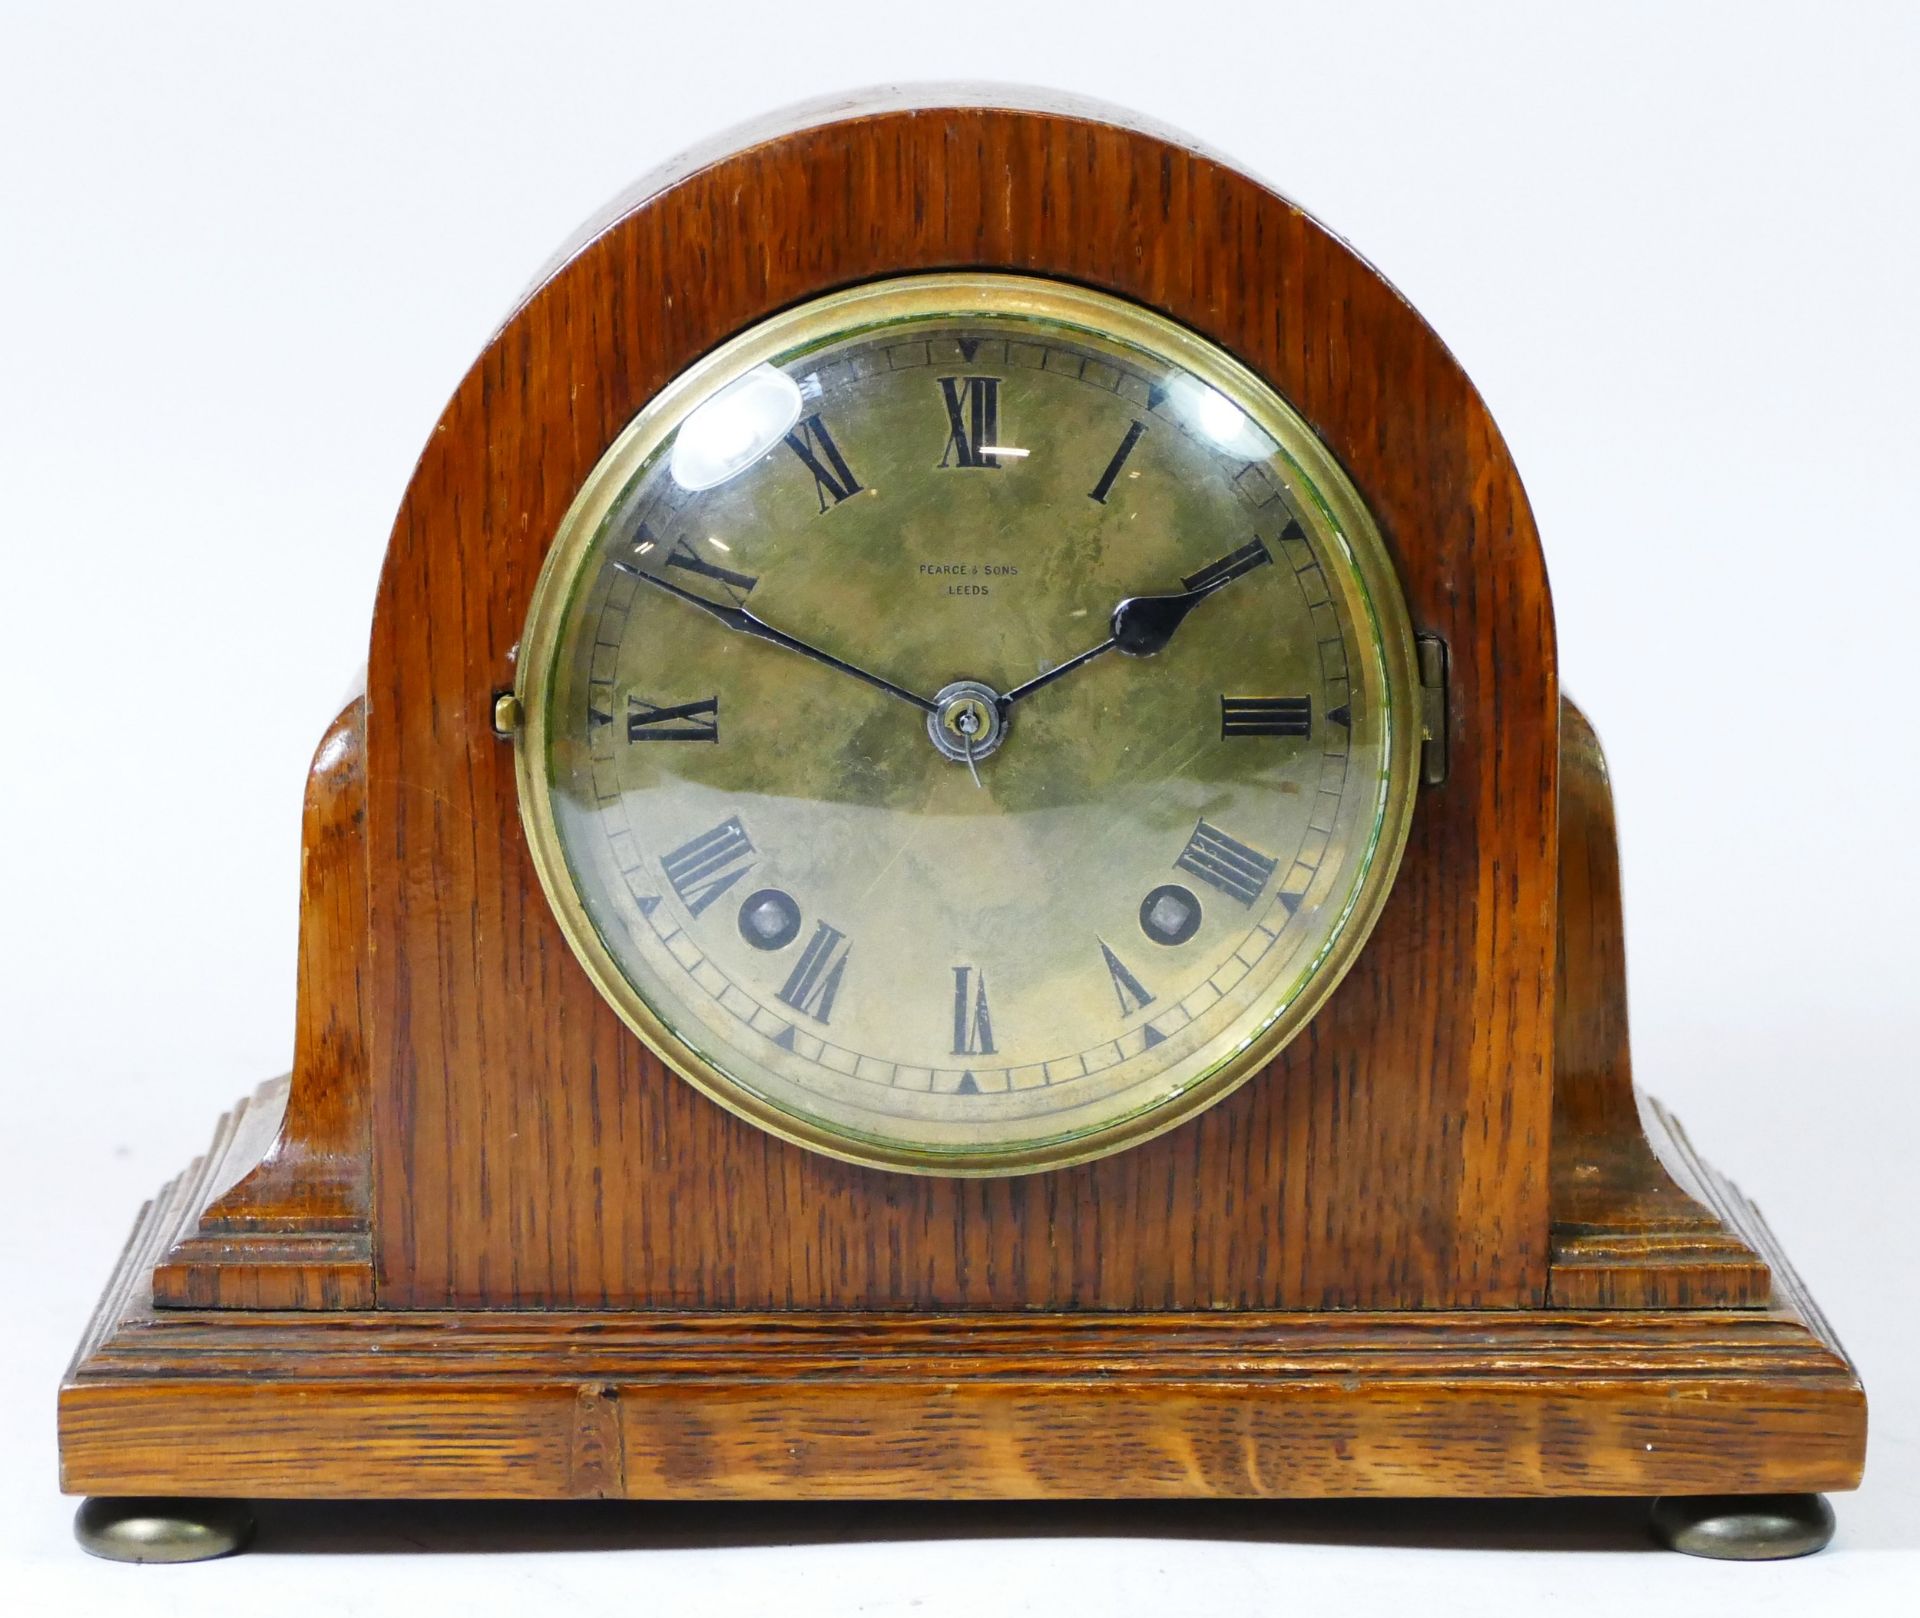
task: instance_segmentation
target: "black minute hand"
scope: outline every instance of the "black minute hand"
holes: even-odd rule
[[[703,610],[728,628],[789,649],[862,681],[927,713],[935,713],[937,705],[875,674],[862,669],[771,626],[744,608],[718,603],[629,563],[615,560],[613,567]]]
[[[1241,575],[1272,560],[1263,543],[1257,538],[1248,545],[1215,562],[1183,581],[1188,587],[1181,593],[1124,598],[1112,612],[1109,639],[1003,695],[1001,700],[1002,712],[1015,701],[1041,688],[1106,652],[1116,648],[1127,656],[1148,657],[1164,649],[1188,614],[1203,600]]]

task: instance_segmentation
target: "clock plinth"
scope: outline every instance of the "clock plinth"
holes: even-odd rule
[[[307,786],[295,1064],[224,1120],[211,1150],[146,1208],[59,1396],[63,1488],[99,1496],[706,1498],[1814,1494],[1858,1483],[1866,1408],[1858,1378],[1754,1211],[1635,1088],[1629,1063],[1613,804],[1594,732],[1559,692],[1540,544],[1505,446],[1458,365],[1392,288],[1302,212],[1213,156],[1083,108],[867,105],[677,166],[530,292],[453,398],[407,493],[381,582],[367,683],[325,737]],[[1348,975],[1259,1074],[1175,1128],[1094,1161],[988,1180],[893,1172],[812,1152],[716,1105],[662,1064],[582,971],[542,891],[519,816],[513,724],[534,582],[575,493],[640,410],[700,357],[779,310],[885,278],[953,269],[1008,271],[1111,292],[1215,343],[1296,409],[1369,509],[1435,676],[1423,693],[1431,743],[1400,870]],[[1312,718],[1290,698],[1220,698],[1219,730],[1286,738]],[[1133,433],[1075,492],[1102,506],[1144,451]],[[715,715],[678,699],[638,719],[698,742]],[[992,758],[943,758],[908,714],[930,764],[999,770],[1023,744],[1021,712]],[[748,884],[776,943],[795,944],[791,898]],[[855,477],[807,436],[835,491]],[[1122,1013],[1141,989],[1115,973]],[[956,1051],[978,1031],[955,1011]]]
[[[330,1254],[291,1258],[283,1237],[237,1237],[214,1259],[204,1209],[234,1128],[224,1122],[212,1150],[146,1208],[61,1393],[63,1487],[97,1495],[790,1499],[1427,1495],[1782,1495],[1854,1488],[1864,1457],[1865,1401],[1855,1372],[1749,1202],[1699,1161],[1666,1112],[1636,1096],[1625,1068],[1617,870],[1610,796],[1593,731],[1570,705],[1565,711],[1561,912],[1563,1006],[1550,1296],[1544,1307],[1470,1311],[1046,1313],[392,1310],[317,1301],[356,1288]],[[154,1307],[155,1279],[182,1276],[205,1296],[246,1300],[241,1309]],[[258,1308],[267,1294],[316,1300],[311,1308]],[[284,1106],[283,1080],[241,1110]]]

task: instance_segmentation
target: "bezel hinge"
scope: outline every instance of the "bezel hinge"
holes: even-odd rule
[[[1421,633],[1415,637],[1421,690],[1421,779],[1427,786],[1443,784],[1448,774],[1449,656],[1446,642],[1437,634]]]

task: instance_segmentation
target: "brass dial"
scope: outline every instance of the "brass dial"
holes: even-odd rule
[[[1185,329],[1114,298],[1035,279],[973,274],[910,277],[840,293],[773,318],[719,350],[663,390],[611,448],[572,505],[540,577],[521,661],[520,803],[545,888],[573,948],[615,1008],[673,1067],[716,1099],[790,1140],[854,1160],[925,1173],[1011,1173],[1083,1160],[1167,1129],[1248,1077],[1311,1015],[1353,959],[1386,895],[1406,834],[1417,744],[1412,634],[1394,573],[1366,507],[1302,420],[1250,372]]]

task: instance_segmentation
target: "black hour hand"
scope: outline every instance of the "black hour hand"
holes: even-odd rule
[[[1187,592],[1206,592],[1230,582],[1259,567],[1271,563],[1271,557],[1263,541],[1256,537],[1249,543],[1209,564],[1182,581]]]
[[[1113,649],[1135,657],[1151,656],[1163,650],[1189,612],[1209,595],[1235,579],[1272,560],[1263,542],[1258,538],[1182,580],[1186,588],[1182,593],[1125,598],[1112,612],[1109,639],[1006,693],[1000,700],[1002,715],[1013,703]]]
[[[1164,649],[1189,612],[1210,594],[1272,559],[1263,542],[1256,538],[1247,545],[1214,562],[1183,580],[1183,593],[1129,598],[1117,605],[1110,624],[1114,644],[1124,655],[1151,656]]]
[[[1139,657],[1154,655],[1165,647],[1188,613],[1219,586],[1210,585],[1178,594],[1126,598],[1115,608],[1111,622],[1113,645],[1124,654]]]

